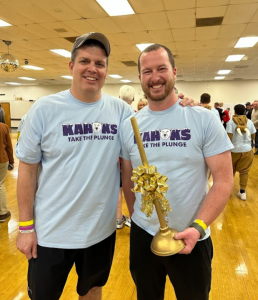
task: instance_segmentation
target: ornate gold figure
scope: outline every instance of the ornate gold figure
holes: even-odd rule
[[[137,144],[143,165],[139,166],[135,169],[133,171],[132,181],[136,183],[135,187],[131,190],[134,192],[140,192],[142,195],[142,201],[141,210],[145,213],[147,217],[150,217],[153,211],[153,206],[155,205],[160,224],[160,230],[154,237],[151,244],[151,249],[154,254],[161,256],[167,256],[175,254],[181,251],[186,246],[182,240],[175,240],[174,236],[177,231],[168,227],[167,223],[165,220],[164,216],[167,216],[167,212],[171,210],[168,200],[165,197],[168,187],[166,183],[168,179],[167,177],[157,173],[157,169],[154,165],[149,166],[139,130],[136,118],[132,116],[131,121]]]

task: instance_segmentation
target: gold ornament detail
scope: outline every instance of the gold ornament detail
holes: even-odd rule
[[[164,216],[167,216],[167,213],[172,211],[168,201],[165,197],[168,189],[168,185],[166,183],[168,179],[166,176],[164,176],[157,172],[157,168],[152,165],[148,167],[144,167],[142,164],[132,171],[133,175],[131,178],[132,181],[136,183],[136,184],[132,190],[133,192],[142,194],[141,199],[142,203],[141,207],[141,211],[145,213],[146,216],[149,217],[152,215],[154,204],[154,200],[157,199],[159,200],[161,210]]]

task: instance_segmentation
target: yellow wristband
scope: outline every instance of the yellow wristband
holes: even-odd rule
[[[207,225],[205,224],[203,220],[197,219],[195,219],[194,222],[200,225],[204,230],[204,232],[207,228]]]
[[[30,221],[23,222],[19,222],[19,226],[26,226],[33,225],[34,224],[34,220],[30,220]]]

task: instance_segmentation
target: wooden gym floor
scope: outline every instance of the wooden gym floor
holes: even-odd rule
[[[213,271],[212,289],[210,295],[210,300],[258,300],[258,199],[257,194],[258,190],[257,186],[258,178],[258,156],[255,156],[253,165],[249,174],[249,180],[247,190],[247,201],[242,201],[237,197],[238,187],[238,174],[234,180],[234,188],[227,205],[224,211],[211,226],[211,232],[214,248]],[[8,223],[0,223],[0,300],[21,300],[28,299],[26,282],[27,262],[25,257],[16,248],[16,238],[18,230],[18,212],[16,196],[16,185],[18,161],[15,157],[15,169],[7,174],[6,184],[8,203],[8,208],[11,212],[12,216]],[[129,237],[130,229],[125,227],[117,231],[117,238],[115,254],[111,273],[107,284],[103,289],[103,300],[136,300],[136,290],[129,271]],[[78,299],[76,292],[76,274],[74,268],[70,274],[61,299],[66,300]],[[165,300],[176,300],[171,282],[167,282],[166,289]],[[16,133],[11,133],[14,147],[16,142]],[[123,213],[128,215],[125,203],[123,206]]]

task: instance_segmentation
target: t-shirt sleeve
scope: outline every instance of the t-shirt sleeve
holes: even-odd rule
[[[204,157],[209,157],[220,154],[233,148],[235,148],[234,147],[229,138],[224,128],[218,119],[214,114],[209,120],[209,122],[207,126],[204,131],[203,148],[203,153]]]
[[[129,133],[128,130],[129,124],[127,123],[131,120],[125,120],[122,124],[121,129],[119,133],[120,143],[121,141],[121,147],[120,154],[119,156],[126,160],[130,160],[129,150],[125,143],[125,139],[128,138]]]
[[[250,133],[251,134],[252,134],[256,133],[256,129],[253,123],[253,121],[252,123],[249,119],[248,122],[251,122],[249,124],[251,128]]]
[[[227,123],[226,132],[229,133],[233,134],[233,121],[231,120]]]
[[[41,161],[42,157],[41,145],[42,125],[39,116],[34,112],[30,113],[32,114],[28,114],[27,118],[20,136],[18,141],[16,145],[15,152],[18,159],[26,163],[31,164],[37,163]]]

